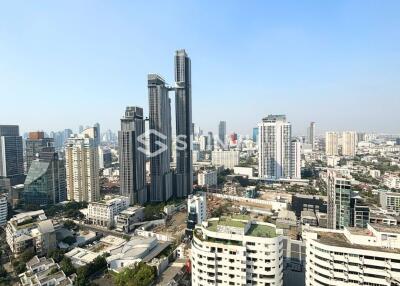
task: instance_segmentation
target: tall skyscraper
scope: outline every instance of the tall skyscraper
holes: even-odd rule
[[[212,132],[208,132],[208,141],[207,139],[208,143],[207,141],[208,145],[207,150],[212,151],[214,150],[214,136]]]
[[[327,156],[337,156],[338,154],[338,134],[335,132],[326,132],[325,137],[325,152]]]
[[[297,139],[292,139],[291,144],[291,178],[296,179],[300,179],[301,177],[301,141]]]
[[[0,177],[6,177],[11,179],[11,185],[23,183],[24,177],[23,145],[22,138],[19,134],[19,126],[15,125],[0,125]]]
[[[291,175],[291,124],[286,121],[286,115],[268,115],[259,125],[259,137],[260,135],[259,144],[259,177],[262,178],[272,179],[289,178]]]
[[[312,145],[312,150],[315,150],[315,122],[311,122],[309,128],[308,126],[307,143]]]
[[[161,201],[165,201],[172,197],[172,173],[170,168],[171,154],[172,139],[171,136],[171,112],[170,99],[168,95],[168,89],[163,78],[156,74],[148,74],[148,81],[149,105],[149,131],[150,171],[151,175],[150,196],[150,200],[154,202]]]
[[[257,127],[253,128],[253,132],[252,137],[253,142],[257,144],[258,143],[259,133],[259,129],[260,128]]]
[[[97,135],[98,133],[97,142],[98,146],[100,146],[101,140],[101,135],[100,124],[98,123],[96,123],[93,125],[96,129],[97,127]]]
[[[35,159],[38,159],[40,154],[44,149],[51,148],[54,150],[53,143],[54,145],[54,139],[52,138],[45,138],[44,132],[37,131],[39,132],[29,132],[28,138],[25,143],[26,143],[26,170],[28,174],[29,170],[29,169],[32,163]]]
[[[143,116],[143,109],[139,107],[126,107],[125,115],[121,120],[121,129],[118,133],[119,148],[120,176],[120,181],[121,195],[129,197],[131,205],[138,204],[142,205],[147,202],[146,173],[145,165],[146,163],[146,156],[143,151],[145,148],[144,144],[138,141],[138,136],[144,135],[145,129],[145,124]]]
[[[226,145],[226,121],[221,121],[219,122],[218,131],[218,140],[219,138],[218,146],[222,149],[224,149]]]
[[[352,131],[346,131],[342,133],[342,155],[345,156],[354,157],[356,152],[357,136],[356,132]]]
[[[176,135],[177,139],[176,144],[176,197],[181,198],[186,197],[192,193],[193,185],[192,147],[192,115],[191,82],[191,61],[185,50],[177,50],[175,57],[175,100],[176,122]]]
[[[58,154],[52,147],[48,147],[42,149],[38,157],[39,159],[32,162],[24,184],[23,198],[25,206],[45,206],[62,202],[67,199],[66,178],[65,161],[59,159]]]
[[[93,202],[98,200],[100,196],[99,181],[99,162],[98,153],[97,136],[98,136],[96,128],[87,128],[82,133],[70,137],[67,141],[65,148],[66,172],[67,182],[68,200],[80,202],[84,201],[89,202]]]

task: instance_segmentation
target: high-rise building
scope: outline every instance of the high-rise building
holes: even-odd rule
[[[345,156],[354,157],[356,152],[357,136],[356,132],[352,131],[346,131],[342,133],[342,155]]]
[[[262,178],[273,179],[288,178],[292,175],[291,168],[291,124],[286,119],[286,115],[268,115],[259,125],[259,137],[260,135],[258,150],[259,148],[259,177]]]
[[[97,142],[96,142],[98,146],[100,146],[101,140],[101,135],[100,124],[98,123],[96,123],[92,126],[94,126],[95,129],[96,127],[98,136],[96,139],[97,139]]]
[[[222,218],[213,218],[206,221],[201,225],[196,225],[193,235],[191,248],[192,286],[219,285],[272,285],[279,286],[283,285],[283,237],[277,233],[275,225],[238,218],[220,217]]]
[[[293,139],[291,142],[291,173],[290,177],[294,179],[300,179],[301,177],[301,141],[297,139]]]
[[[200,151],[206,151],[209,144],[208,142],[209,138],[209,137],[204,135],[200,135],[199,140],[199,145]]]
[[[89,202],[97,201],[100,197],[99,182],[99,161],[98,156],[97,133],[96,128],[87,128],[82,133],[73,136],[68,139],[65,148],[66,172],[67,182],[68,200],[80,202],[84,201]]]
[[[67,197],[65,161],[59,159],[58,154],[51,147],[49,151],[42,150],[39,156],[39,159],[32,162],[24,184],[23,199],[25,206],[45,206],[55,204],[66,201]]]
[[[342,229],[346,227],[358,227],[365,228],[369,220],[369,207],[364,204],[360,196],[353,189],[351,182],[351,178],[344,176],[334,169],[328,169],[328,182],[327,186],[328,200],[327,210],[328,218],[328,228],[333,229]]]
[[[53,144],[55,139],[51,138],[45,138],[44,132],[38,131],[36,132],[29,132],[28,138],[27,139],[25,143],[26,147],[26,171],[29,172],[29,169],[31,165],[34,160],[39,158],[40,153],[45,149],[50,150],[47,148],[52,148],[53,151],[54,149]]]
[[[207,139],[208,143],[207,141],[208,145],[207,150],[212,151],[214,150],[214,137],[212,132],[208,132],[208,141]]]
[[[145,124],[143,116],[143,109],[139,107],[126,107],[125,115],[121,120],[121,129],[118,133],[119,146],[120,178],[120,183],[121,195],[128,197],[131,205],[138,204],[142,205],[147,202],[146,171],[145,167],[146,163],[145,146],[138,138],[139,136],[143,136],[145,131]]]
[[[253,142],[257,144],[258,143],[259,133],[259,129],[260,128],[257,127],[253,128],[253,134],[252,136]]]
[[[308,126],[307,139],[307,143],[312,145],[312,150],[315,150],[315,122],[311,122],[309,128]]]
[[[350,206],[350,202],[352,194],[351,184],[351,180],[341,175],[339,172],[329,168],[328,173],[327,189],[328,197],[328,228],[333,229],[342,229],[351,226],[350,219],[351,214]]]
[[[218,131],[218,138],[219,140],[218,145],[221,149],[225,149],[226,143],[226,133],[227,135],[226,126],[226,121],[221,121],[219,122]]]
[[[325,152],[327,156],[337,156],[338,154],[338,134],[335,132],[326,132],[325,137]]]
[[[171,154],[172,139],[171,136],[171,112],[170,99],[168,95],[168,89],[163,78],[156,74],[148,74],[148,81],[149,105],[149,145],[151,182],[150,187],[150,200],[155,202],[160,201],[165,201],[172,197],[172,173],[170,168]]]
[[[8,207],[7,200],[7,196],[4,194],[0,194],[0,227],[2,227],[7,223]]]
[[[19,134],[19,126],[15,125],[0,125],[0,177],[5,177],[10,178],[11,184],[12,185],[23,183],[24,175],[23,143],[22,138]]]
[[[191,74],[191,61],[185,50],[177,50],[175,57],[175,100],[176,122],[176,135],[177,139],[176,148],[176,172],[175,176],[176,186],[176,197],[181,198],[186,197],[192,193],[193,185],[192,147],[192,123]]]

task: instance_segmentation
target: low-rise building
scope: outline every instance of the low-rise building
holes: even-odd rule
[[[384,175],[383,180],[383,184],[387,187],[393,189],[400,189],[400,175],[396,174],[386,174],[388,175]]]
[[[17,256],[28,249],[32,249],[39,255],[46,255],[50,251],[56,248],[56,236],[53,224],[51,220],[47,218],[43,210],[35,211],[18,214],[9,220],[6,227],[6,241],[14,255]]]
[[[278,234],[274,225],[260,222],[256,222],[245,219],[222,217],[210,219],[197,226],[194,232],[191,249],[192,281],[192,286],[235,285],[272,285],[279,286],[283,284],[283,248],[282,235]]]
[[[379,225],[368,225],[366,229],[349,227],[346,227],[342,230],[329,230],[317,228],[304,229],[302,237],[306,242],[306,286],[319,285],[399,285],[400,281],[400,232],[399,228]]]
[[[103,227],[112,228],[115,224],[115,217],[122,211],[129,207],[129,198],[124,196],[106,196],[104,200],[96,202],[91,202],[88,204],[88,208],[87,221],[92,224]]]
[[[301,223],[304,225],[316,226],[318,225],[318,221],[316,215],[313,211],[308,211],[306,210],[301,212]]]
[[[204,171],[199,171],[198,176],[198,185],[203,187],[216,186],[217,184],[217,171],[215,170],[202,170]]]
[[[25,286],[58,286],[56,285],[65,286],[74,286],[75,274],[68,277],[60,268],[60,266],[51,258],[41,257],[43,258],[39,258],[36,256],[26,263],[26,271],[19,275],[20,285]]]
[[[379,201],[382,208],[389,211],[400,212],[400,193],[387,191],[381,191],[379,195]]]
[[[117,231],[128,233],[132,231],[135,227],[135,223],[137,223],[143,221],[144,217],[144,207],[133,206],[121,211],[116,217],[115,222],[116,220],[116,224],[115,226]]]

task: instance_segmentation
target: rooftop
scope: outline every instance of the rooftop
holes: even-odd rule
[[[250,226],[245,235],[247,236],[262,237],[266,237],[271,238],[276,237],[276,231],[274,227],[256,222],[249,221],[249,217],[245,215],[235,215],[232,217],[222,217],[218,220],[209,220],[207,229],[216,233],[218,229],[218,225],[239,228],[244,230],[249,222]]]

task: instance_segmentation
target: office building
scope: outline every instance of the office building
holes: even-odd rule
[[[139,136],[144,136],[145,128],[143,113],[143,109],[139,107],[126,107],[125,115],[121,120],[121,129],[118,133],[119,146],[120,178],[121,195],[128,197],[131,205],[138,204],[144,205],[147,201],[146,170],[146,162],[145,145],[143,144],[143,140],[138,140]]]
[[[130,202],[130,198],[125,196],[106,196],[103,200],[96,202],[90,202],[88,205],[88,213],[86,218],[88,223],[103,227],[110,228],[114,227],[115,223],[115,219],[118,214],[122,211],[128,208]]]
[[[215,170],[202,170],[204,171],[199,171],[198,176],[198,185],[203,187],[216,186],[217,184],[217,171]]]
[[[292,174],[291,169],[291,124],[286,119],[286,115],[268,115],[259,125],[259,134],[260,138],[258,147],[259,151],[259,178],[270,179],[290,178]]]
[[[226,147],[226,136],[227,132],[226,127],[226,121],[221,121],[219,122],[218,131],[218,140],[219,140],[218,144],[219,148],[224,150]]]
[[[150,201],[157,202],[166,201],[172,197],[172,173],[170,168],[171,156],[171,148],[168,147],[172,145],[171,132],[171,112],[170,99],[168,95],[168,89],[163,78],[156,74],[148,74],[148,81],[149,103],[149,129],[150,173],[151,178],[150,191]]]
[[[326,132],[325,135],[325,152],[327,156],[336,156],[339,154],[338,151],[338,134],[335,132]]]
[[[99,161],[98,157],[97,132],[96,128],[87,128],[82,133],[70,137],[67,141],[65,148],[66,171],[67,185],[67,192],[68,200],[80,202],[93,202],[98,200],[100,196],[99,179]]]
[[[307,143],[311,145],[312,146],[312,150],[314,150],[316,149],[315,138],[315,122],[311,122],[310,125],[307,130]]]
[[[306,259],[305,286],[336,285],[399,285],[400,281],[398,273],[400,272],[400,233],[398,227],[391,227],[373,224],[374,225],[368,225],[366,229],[347,227],[342,230],[335,231],[316,228],[306,228],[303,232],[302,237],[306,242]]]
[[[343,156],[354,157],[356,153],[357,136],[356,132],[352,131],[346,131],[342,133],[342,154]]]
[[[7,223],[8,207],[7,200],[7,196],[4,194],[0,194],[0,227],[2,227]]]
[[[283,247],[282,236],[278,234],[274,225],[260,222],[250,221],[246,219],[223,217],[210,219],[201,225],[197,225],[193,237],[191,250],[192,282],[192,286],[231,285],[274,285],[278,286],[283,285]]]
[[[111,149],[107,147],[101,146],[98,147],[99,157],[99,168],[102,169],[110,168],[112,164],[112,156]]]
[[[290,161],[291,167],[290,169],[291,173],[290,177],[294,179],[300,179],[301,177],[301,144],[300,140],[294,138],[291,142],[291,159]]]
[[[19,126],[15,125],[0,125],[0,177],[5,177],[10,179],[11,185],[23,183],[24,177],[24,169],[23,146],[22,138],[19,134]]]
[[[252,139],[254,143],[258,144],[259,133],[259,129],[260,128],[257,127],[253,128],[253,130]]]
[[[52,138],[45,138],[44,133],[45,132],[36,131],[38,132],[29,132],[28,138],[25,142],[26,160],[26,171],[29,172],[29,169],[31,165],[34,160],[38,159],[40,154],[44,149],[48,151],[52,149],[50,149],[51,147],[54,152],[53,142],[54,144],[54,139]]]
[[[65,161],[58,158],[58,153],[53,151],[52,147],[49,153],[42,149],[38,159],[32,162],[24,184],[23,197],[24,205],[25,207],[38,206],[45,206],[59,203],[67,200],[66,176]]]
[[[52,250],[56,249],[56,235],[52,221],[47,218],[43,210],[21,213],[13,216],[8,222],[6,228],[6,241],[9,246],[12,253],[16,256],[20,255],[26,250],[33,250],[37,255],[42,256],[47,254]]]
[[[224,166],[225,169],[232,169],[237,166],[239,165],[240,153],[239,151],[232,150],[228,151],[220,150],[215,150],[217,151],[213,151],[211,155],[212,163],[215,166]]]
[[[185,50],[177,50],[175,57],[175,87],[176,135],[177,139],[176,150],[176,162],[175,181],[176,197],[181,198],[186,197],[192,193],[193,185],[192,147],[192,102],[191,95],[192,91],[191,84],[191,61]]]

